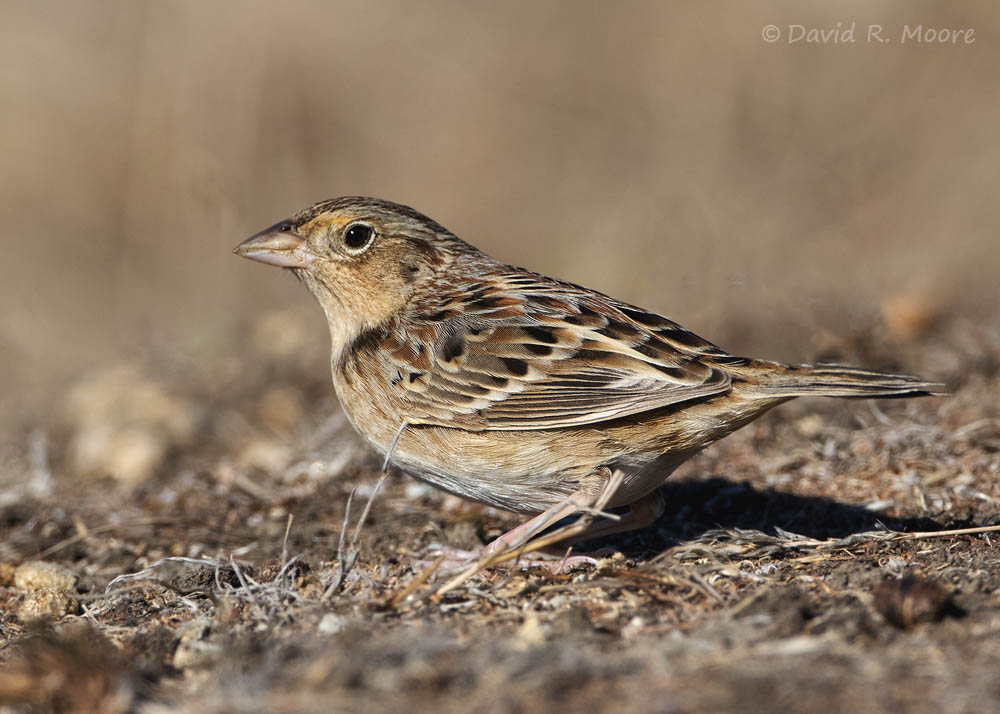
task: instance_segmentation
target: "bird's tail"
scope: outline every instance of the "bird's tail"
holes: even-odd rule
[[[788,398],[811,395],[844,398],[901,398],[940,395],[945,394],[944,385],[926,381],[918,377],[834,364],[806,365],[789,365],[757,362],[754,377],[748,380],[752,392],[768,397]],[[758,369],[766,365],[771,369]]]

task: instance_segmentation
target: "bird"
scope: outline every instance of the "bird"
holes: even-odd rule
[[[659,488],[680,463],[786,401],[802,396],[860,398],[940,395],[940,385],[916,377],[836,364],[788,364],[733,355],[666,317],[587,288],[497,261],[409,206],[375,198],[349,196],[322,201],[250,237],[233,249],[237,255],[291,271],[317,299],[329,325],[333,386],[347,418],[359,434],[386,460],[414,477],[467,500],[531,516],[483,548],[484,555],[523,546],[560,519],[595,508],[620,509],[623,515],[591,523],[575,538],[586,539],[649,526],[667,509]]]

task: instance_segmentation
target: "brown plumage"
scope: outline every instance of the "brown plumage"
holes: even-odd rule
[[[834,365],[788,365],[733,356],[668,319],[588,289],[497,262],[411,208],[376,199],[349,197],[322,202],[252,237],[235,249],[240,255],[291,269],[317,297],[328,319],[332,341],[334,385],[352,425],[381,453],[416,477],[468,499],[523,513],[563,514],[567,502],[584,507],[617,469],[625,476],[608,505],[645,505],[668,474],[691,455],[783,402],[800,395],[848,397],[905,397],[932,394],[939,386],[914,377]],[[645,515],[624,527],[642,526],[654,510]]]

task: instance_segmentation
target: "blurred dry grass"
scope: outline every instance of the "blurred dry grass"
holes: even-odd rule
[[[43,393],[63,377],[139,349],[194,361],[224,352],[257,311],[272,307],[299,310],[314,330],[317,355],[326,348],[320,313],[295,282],[237,259],[228,252],[239,239],[317,199],[343,194],[372,194],[411,204],[497,257],[589,285],[662,311],[734,350],[790,359],[810,358],[815,325],[843,335],[894,299],[971,312],[996,307],[1000,100],[997,6],[991,2],[691,3],[579,3],[157,2],[39,3],[6,1],[0,26],[0,177],[3,254],[0,269],[0,390]],[[766,44],[760,37],[764,24],[830,26],[837,22],[880,23],[895,37],[904,23],[975,28],[976,42],[970,46]]]

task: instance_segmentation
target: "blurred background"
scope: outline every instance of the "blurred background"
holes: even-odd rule
[[[944,316],[989,317],[998,306],[1000,146],[999,9],[993,2],[517,2],[509,3],[104,1],[84,3],[4,0],[0,39],[0,177],[3,257],[0,261],[0,390],[9,409],[43,414],[64,385],[88,370],[140,358],[195,365],[226,359],[233,370],[258,357],[241,349],[245,336],[294,326],[290,350],[307,355],[325,381],[327,336],[321,312],[295,279],[230,254],[241,239],[319,199],[348,194],[373,195],[412,205],[499,259],[584,284],[661,312],[735,352],[803,362],[822,354],[830,342],[876,326],[903,340]],[[900,43],[903,27],[975,29],[973,44]],[[856,24],[854,43],[788,43],[789,24],[828,29]],[[869,24],[882,24],[888,43],[867,43]],[[774,44],[761,38],[770,23],[783,33]]]

